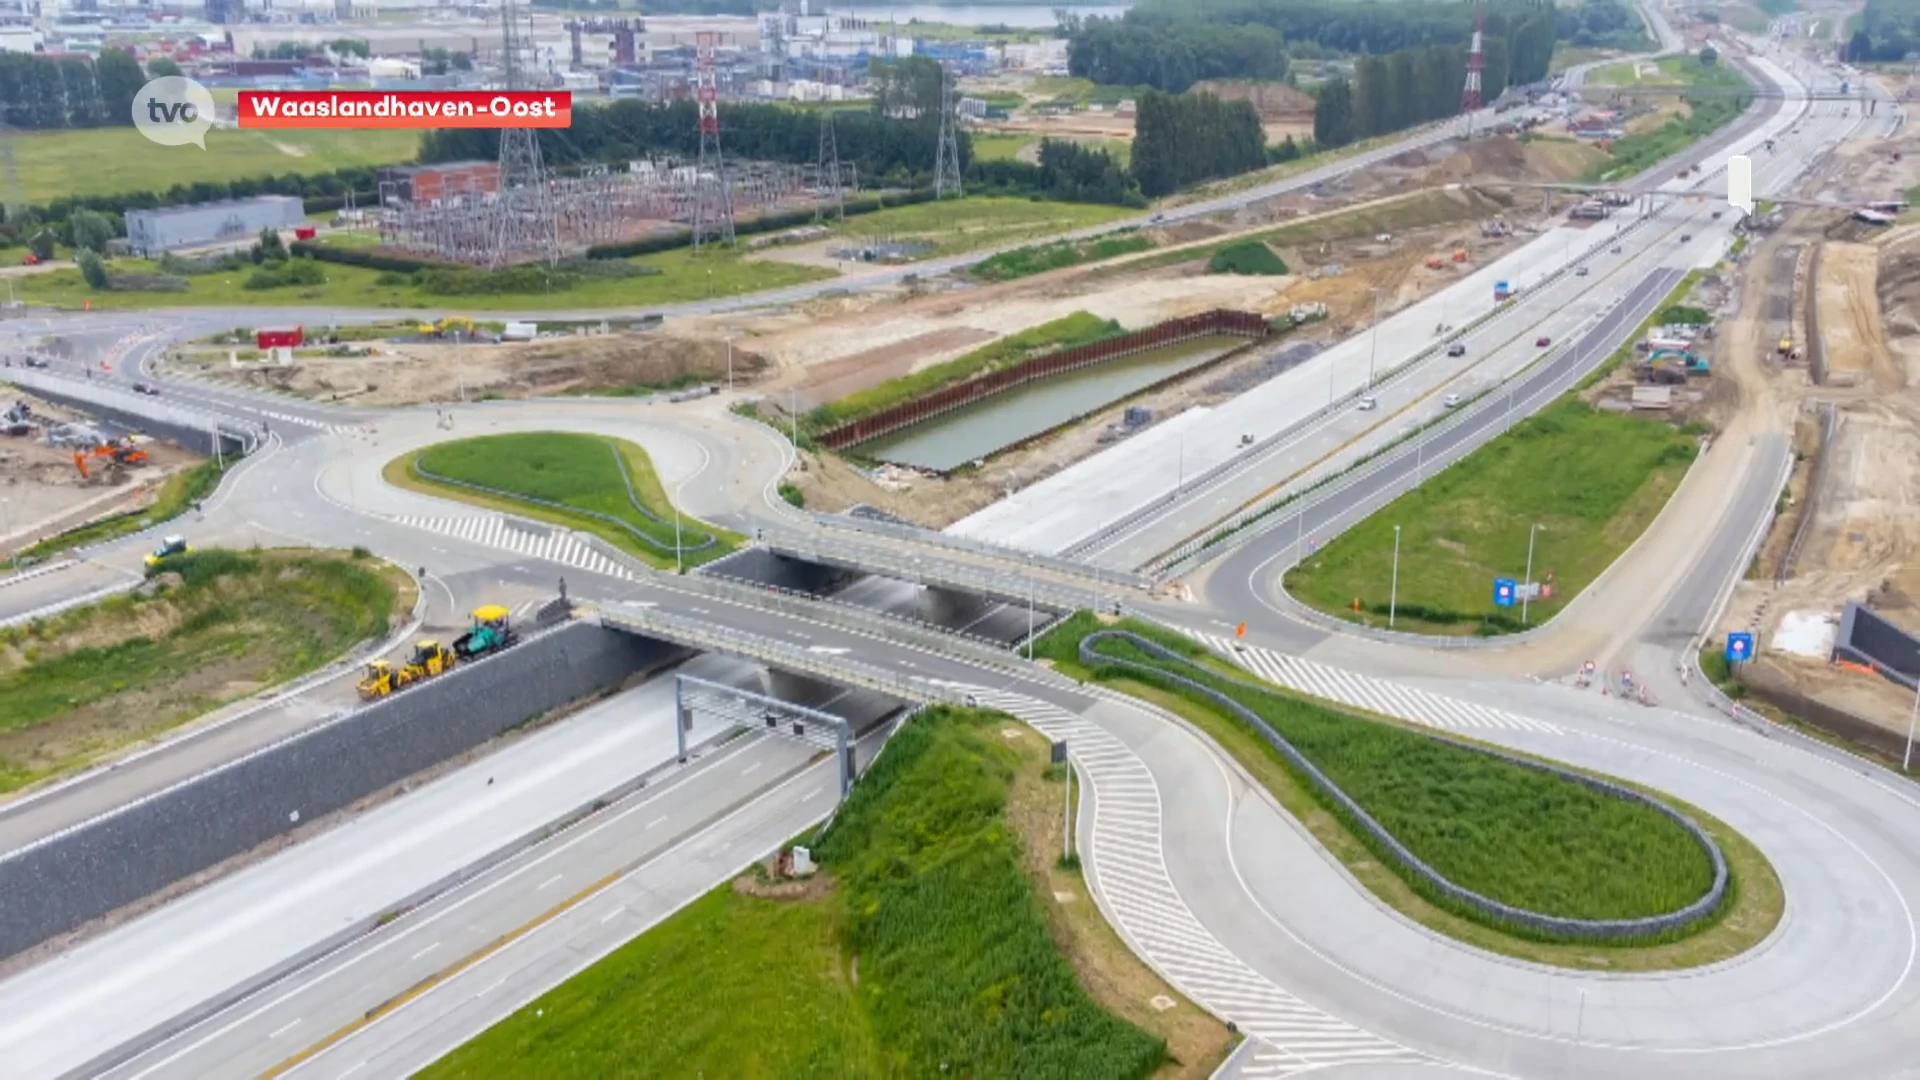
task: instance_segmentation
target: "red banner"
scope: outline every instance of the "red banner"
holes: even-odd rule
[[[561,91],[326,91],[241,91],[238,96],[238,122],[240,128],[324,128],[347,129],[394,128],[562,128],[571,126],[571,93]]]

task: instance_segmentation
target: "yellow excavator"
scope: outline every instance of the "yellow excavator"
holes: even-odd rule
[[[473,319],[463,316],[448,316],[431,323],[422,323],[418,325],[417,331],[420,335],[435,338],[443,338],[452,333],[458,332],[463,340],[470,341],[474,338],[475,325]]]
[[[413,656],[398,669],[382,657],[368,663],[365,675],[357,686],[363,701],[381,698],[452,669],[456,662],[455,652],[440,645],[435,639],[421,639],[416,642]]]

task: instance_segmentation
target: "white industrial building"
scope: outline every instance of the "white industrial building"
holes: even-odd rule
[[[274,195],[238,200],[230,200],[151,210],[130,210],[125,215],[129,249],[135,253],[149,256],[173,249],[238,240],[257,234],[263,228],[288,228],[306,224],[304,205],[299,197]]]

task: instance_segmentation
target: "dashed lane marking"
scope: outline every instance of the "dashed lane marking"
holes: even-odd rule
[[[1216,1015],[1233,1022],[1261,1044],[1241,1075],[1276,1078],[1349,1065],[1388,1063],[1433,1063],[1434,1059],[1395,1044],[1307,1004],[1244,963],[1202,925],[1175,888],[1164,862],[1160,794],[1153,776],[1136,753],[1102,727],[1049,703],[1011,692],[966,685],[965,689],[982,705],[1011,713],[1052,739],[1067,741],[1076,765],[1094,792],[1091,861],[1102,894],[1123,934],[1182,993]]]
[[[1258,677],[1288,689],[1423,725],[1455,731],[1501,729],[1559,734],[1563,730],[1550,723],[1285,654],[1257,646],[1245,645],[1230,637],[1185,628],[1184,632],[1217,654],[1233,662]]]
[[[453,518],[402,516],[392,519],[400,524],[615,578],[631,581],[638,579],[633,573],[566,530],[555,528],[538,531],[521,527],[501,515]]]

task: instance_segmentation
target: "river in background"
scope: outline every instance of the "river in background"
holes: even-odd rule
[[[1243,337],[1217,336],[1188,341],[1033,382],[850,448],[857,456],[944,472],[983,458],[1214,359],[1248,343]]]
[[[895,5],[862,2],[852,4],[830,3],[825,6],[830,11],[854,10],[869,20],[885,20],[890,17],[898,24],[913,20],[967,26],[1004,26],[1023,29],[1048,29],[1056,25],[1055,10],[1064,10],[1083,17],[1118,18],[1130,8],[1130,4],[1075,5],[1007,4],[944,5],[923,3]]]

